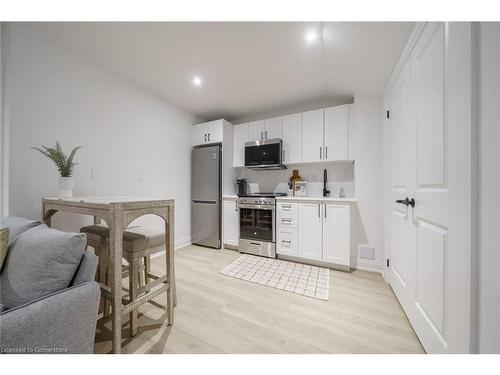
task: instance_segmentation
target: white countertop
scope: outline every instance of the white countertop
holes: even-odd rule
[[[357,198],[346,198],[324,197],[300,197],[286,196],[282,196],[280,197],[276,197],[277,202],[278,201],[318,201],[341,202],[357,202]],[[225,195],[224,194],[223,199],[228,200],[235,200],[239,198],[235,195]]]
[[[276,200],[279,201],[318,201],[339,202],[357,202],[357,198],[346,198],[324,197],[307,197],[309,196],[303,197],[284,196],[282,197],[277,197]]]

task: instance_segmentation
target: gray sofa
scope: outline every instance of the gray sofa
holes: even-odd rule
[[[0,353],[92,353],[100,294],[99,285],[94,281],[97,264],[97,257],[86,250],[86,236],[78,233],[65,233],[50,228],[40,222],[16,217],[8,217],[0,222],[0,227],[9,227],[9,242],[7,255],[0,271]]]

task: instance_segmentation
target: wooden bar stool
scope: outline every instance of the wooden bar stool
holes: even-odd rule
[[[124,278],[128,276],[129,280],[128,297],[128,304],[133,304],[130,308],[130,326],[131,336],[135,336],[137,332],[137,319],[138,307],[143,304],[150,301],[150,299],[140,300],[139,296],[151,293],[158,293],[157,285],[167,283],[167,275],[155,275],[151,273],[150,264],[150,256],[156,253],[165,250],[165,235],[163,231],[153,228],[138,226],[127,228],[123,235],[123,258],[128,262],[128,266],[124,267],[122,277]],[[110,274],[109,268],[110,264],[109,259],[109,228],[101,224],[82,227],[79,231],[87,235],[87,245],[93,247],[99,257],[99,263],[98,278],[104,293],[103,316],[108,314],[107,294],[105,290],[109,289],[108,278]]]

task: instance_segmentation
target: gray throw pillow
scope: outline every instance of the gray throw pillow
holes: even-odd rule
[[[37,226],[43,223],[39,220],[33,220],[20,217],[16,216],[8,216],[0,221],[0,227],[5,228],[5,227],[9,229],[9,244],[13,242],[18,236],[30,229]]]
[[[76,233],[67,233],[52,229],[45,225],[41,225],[27,231],[17,239],[11,248],[2,272],[0,276],[0,302],[7,308],[12,308],[39,298],[54,292],[67,288],[70,284],[78,268],[86,246],[86,238],[84,234]]]

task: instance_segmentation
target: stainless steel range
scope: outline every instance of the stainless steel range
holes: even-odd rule
[[[276,201],[274,197],[287,194],[267,193],[261,193],[257,194],[251,194],[238,198],[239,225],[239,252],[274,258],[276,258],[276,246],[275,242],[276,236],[275,226],[276,218],[275,214],[276,208]]]

